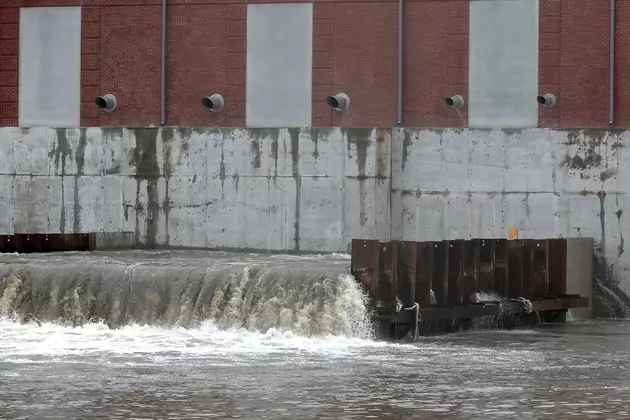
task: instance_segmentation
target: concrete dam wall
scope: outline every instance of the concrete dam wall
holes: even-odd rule
[[[594,237],[600,261],[599,278],[630,293],[630,259],[623,249],[630,220],[625,208],[630,204],[630,154],[625,146],[629,132],[598,130],[495,130],[467,129],[421,130],[390,128],[221,129],[209,128],[30,128],[0,128],[0,234],[134,231],[137,245],[152,247],[215,247],[288,251],[347,251],[351,238],[397,239],[421,241],[508,236],[509,228],[518,228],[520,238]]]

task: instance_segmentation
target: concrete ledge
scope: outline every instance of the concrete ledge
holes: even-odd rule
[[[89,250],[110,250],[131,249],[135,249],[135,236],[134,232],[97,232],[93,233],[89,233]]]

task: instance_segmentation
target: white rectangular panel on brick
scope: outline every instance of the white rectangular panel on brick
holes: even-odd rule
[[[539,0],[470,0],[469,88],[469,127],[498,127],[513,128],[536,127],[538,123],[538,104],[536,98],[538,94],[538,46],[539,42],[538,27]]]
[[[247,127],[299,127],[311,125],[312,56],[312,26],[313,12],[312,3],[280,3],[278,4],[249,4],[247,9],[246,122]]]
[[[24,127],[37,126],[59,127],[78,126],[80,121],[81,25],[81,7],[33,7],[35,8],[20,8],[19,51],[19,125]]]

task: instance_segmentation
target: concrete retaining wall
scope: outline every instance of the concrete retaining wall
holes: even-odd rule
[[[624,237],[629,237],[630,216],[626,210],[630,203],[630,153],[625,146],[629,131],[487,130],[326,129],[232,129],[144,128],[36,129],[0,128],[0,233],[31,233],[135,231],[136,243],[152,246],[216,247],[312,251],[346,251],[351,238],[430,240],[481,237],[507,237],[510,227],[520,228],[520,238],[593,237],[601,260],[600,275],[616,280],[624,291],[630,291],[630,259],[624,248]]]
[[[222,247],[279,250],[344,251],[352,238],[363,236],[389,238],[390,130],[222,129],[25,129],[3,128],[0,133],[0,233],[29,233],[134,231],[138,245],[159,246]]]

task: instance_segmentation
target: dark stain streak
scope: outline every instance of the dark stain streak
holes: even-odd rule
[[[351,129],[341,129],[346,138],[347,144],[348,157],[351,157],[352,144],[356,147],[358,171],[360,177],[366,175],[367,150],[371,142],[372,128],[353,128]],[[365,205],[365,184],[364,179],[359,178],[359,196],[360,204],[359,215],[360,225],[364,227],[367,222],[367,215]]]
[[[600,180],[603,182],[617,175],[617,169],[615,168],[610,168],[605,170],[600,173]]]
[[[250,142],[250,149],[252,156],[253,154],[252,161],[252,165],[255,169],[259,169],[261,167],[261,163],[260,148],[261,147],[259,139],[252,138]]]
[[[274,162],[274,182],[275,184],[278,174],[278,155],[279,141],[278,137],[273,137],[271,143],[271,156]]]
[[[314,144],[314,148],[313,157],[317,160],[319,156],[318,146],[319,138],[319,132],[317,129],[313,128],[311,130],[311,138]]]
[[[224,138],[222,138],[221,141],[220,145],[221,149],[221,156],[219,172],[219,176],[221,184],[221,195],[223,199],[225,197],[224,192],[224,185],[226,177],[225,157],[224,148]]]
[[[129,215],[129,208],[133,207],[131,205],[124,202],[124,196],[123,198],[123,210],[125,221],[128,221]]]
[[[385,179],[389,178],[388,170],[389,166],[389,142],[391,137],[391,133],[389,129],[385,128],[376,128],[376,153],[377,173],[376,177],[379,179]]]
[[[360,175],[365,175],[366,162],[367,158],[367,150],[371,143],[372,128],[353,128],[351,129],[342,129],[343,132],[347,140],[347,144],[348,156],[351,157],[350,153],[352,149],[351,146],[354,145],[356,149],[358,170]]]
[[[446,197],[450,195],[450,191],[447,189],[443,191],[438,191],[432,190],[434,191],[411,190],[404,190],[392,189],[392,192],[400,192],[402,196],[415,196],[419,197],[422,195],[437,195]],[[473,193],[470,191],[466,192],[470,195]],[[491,193],[494,194],[496,193]]]
[[[564,161],[560,164],[571,169],[582,170],[588,169],[593,167],[600,166],[602,162],[602,156],[591,149],[587,149],[585,152],[585,156],[583,159],[581,156],[577,155],[572,156],[566,155]]]
[[[301,189],[301,178],[299,172],[299,138],[300,130],[295,128],[288,129],[291,139],[292,176],[295,180],[296,186],[295,215],[294,234],[294,247],[295,251],[300,251],[300,211]]]
[[[139,211],[143,208],[140,199],[140,188],[143,180],[147,181],[147,195],[148,199],[146,213],[146,246],[151,249],[156,247],[158,217],[160,207],[157,186],[160,174],[157,158],[157,144],[158,128],[140,128],[133,129],[136,145],[137,146],[133,149],[132,162],[136,167],[136,223],[135,229],[136,243],[140,243],[139,218]]]
[[[174,133],[175,129],[171,127],[163,127],[161,131],[161,137],[164,144],[169,143],[173,140],[174,136]],[[180,128],[180,133],[182,133],[181,129]]]
[[[80,128],[80,134],[79,141],[75,157],[75,161],[77,166],[77,173],[74,178],[74,189],[73,193],[74,205],[74,209],[73,232],[76,233],[80,232],[81,226],[81,208],[79,196],[79,188],[78,181],[81,175],[84,175],[85,157],[85,151],[87,143],[87,128]]]
[[[104,174],[107,175],[115,175],[120,174],[121,169],[120,164],[121,163],[116,162],[113,166],[104,169]]]
[[[163,144],[164,158],[163,168],[166,186],[165,187],[165,195],[162,206],[162,209],[164,213],[165,223],[165,246],[169,247],[170,239],[170,229],[169,225],[170,209],[170,182],[173,172],[173,148],[170,140],[166,141],[162,136]],[[164,128],[161,135],[164,136]],[[171,140],[172,138],[172,132],[171,134]]]
[[[623,214],[623,210],[619,207],[619,195],[617,194],[616,193],[615,198],[616,204],[618,208],[618,209],[615,213],[617,219],[619,235],[620,236],[619,243],[617,250],[617,258],[619,258],[624,252],[624,244],[623,229],[621,223],[621,219]]]
[[[409,148],[412,144],[411,136],[411,132],[405,128],[404,132],[404,136],[402,152],[402,157],[401,166],[403,171],[405,170],[406,162],[408,158],[408,150]]]
[[[60,229],[61,233],[65,233],[66,229],[65,200],[65,186],[66,164],[66,160],[72,153],[71,147],[67,137],[67,132],[65,128],[56,128],[56,144],[49,154],[49,158],[54,159],[55,169],[56,174],[61,175],[61,197],[62,199],[60,215]],[[59,173],[59,167],[61,164],[61,173]]]
[[[605,245],[606,241],[605,240],[606,236],[605,225],[605,204],[606,192],[604,191],[598,191],[597,195],[600,201],[600,211],[599,215],[600,219],[601,235],[601,240],[602,246],[605,250]]]
[[[233,183],[235,188],[235,192],[238,197],[239,183],[239,175],[237,171],[232,177]]]
[[[525,196],[522,201],[524,205],[526,216],[528,220],[530,217],[531,212],[531,208],[528,201],[529,199],[529,192],[526,192]]]
[[[275,128],[265,128],[261,129],[251,128],[247,130],[250,141],[250,150],[252,154],[252,164],[255,169],[259,169],[261,166],[261,157],[260,153],[261,145],[261,139],[268,138],[277,142],[279,137],[279,129]]]

